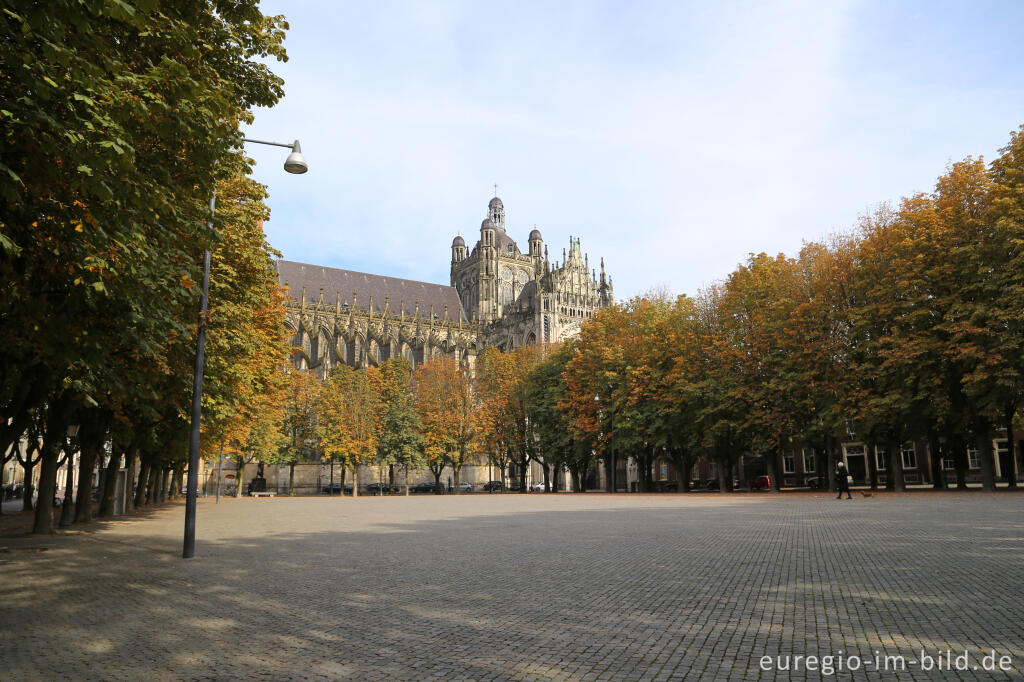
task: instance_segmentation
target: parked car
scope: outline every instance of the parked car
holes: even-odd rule
[[[751,487],[754,490],[771,489],[771,481],[769,476],[765,475],[761,475],[752,480]]]
[[[501,481],[490,481],[484,484],[483,488],[483,492],[502,491],[505,489],[504,483]]]
[[[699,487],[703,487],[708,490],[720,490],[720,484],[718,478],[713,478],[698,486]],[[740,484],[738,479],[734,478],[733,477],[731,490],[736,490],[740,488]]]
[[[409,486],[410,493],[433,493],[437,490],[434,482],[420,482]],[[441,487],[443,491],[443,485]]]
[[[336,483],[324,485],[322,489],[323,494],[336,495],[340,494],[342,489],[340,483],[336,482]],[[352,493],[352,489],[351,485],[344,485],[344,494],[349,495]]]
[[[539,481],[541,482],[536,482],[530,485],[528,489],[532,492],[542,492],[546,489],[543,481]]]
[[[460,482],[459,487],[460,493],[473,492],[473,487],[471,483],[467,482]]]
[[[825,484],[821,477],[814,476],[807,479],[806,484],[808,488],[815,489],[819,489]]]
[[[654,482],[654,489],[661,492],[677,492],[679,487],[677,480],[660,480]]]
[[[366,493],[371,495],[397,493],[398,489],[397,487],[391,488],[388,483],[382,482],[375,482],[367,485],[365,489]]]

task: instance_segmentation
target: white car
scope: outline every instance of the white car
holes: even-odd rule
[[[546,489],[543,481],[534,483],[529,486],[529,490],[533,492],[542,492]]]

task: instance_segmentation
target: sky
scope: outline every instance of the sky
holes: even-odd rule
[[[697,1],[610,1],[508,2],[264,0],[263,13],[286,15],[288,62],[272,65],[285,81],[285,97],[272,109],[260,109],[245,134],[261,140],[300,141],[310,169],[306,175],[290,176],[280,167],[288,150],[249,144],[256,179],[268,186],[272,216],[265,226],[270,242],[287,259],[448,285],[452,240],[458,233],[474,244],[496,183],[505,207],[508,231],[525,252],[527,235],[536,224],[556,261],[573,235],[596,266],[602,255],[619,300],[656,288],[693,295],[702,287],[724,278],[752,252],[797,254],[803,242],[852,229],[861,215],[883,202],[930,189],[947,164],[970,155],[993,159],[1024,119],[1024,2]]]

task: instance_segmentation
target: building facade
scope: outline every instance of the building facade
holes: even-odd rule
[[[415,367],[435,356],[450,357],[473,369],[477,353],[489,345],[507,350],[523,345],[560,342],[577,334],[582,323],[613,302],[613,286],[600,261],[600,274],[589,266],[589,257],[582,253],[579,238],[570,238],[568,251],[563,249],[562,260],[551,264],[539,230],[530,232],[525,254],[507,233],[504,206],[497,196],[489,202],[476,245],[470,251],[461,235],[454,239],[451,249],[451,283],[447,286],[282,260],[277,262],[278,282],[287,288],[286,321],[295,351],[292,360],[297,368],[325,378],[338,363],[363,369],[401,355]]]
[[[456,289],[466,315],[480,324],[482,345],[509,349],[523,345],[556,343],[575,336],[583,322],[613,302],[613,284],[605,272],[603,257],[600,262],[600,274],[589,266],[589,256],[582,253],[580,239],[570,237],[568,252],[563,248],[562,260],[552,265],[540,231],[535,227],[528,235],[526,252],[521,251],[517,243],[507,232],[504,206],[500,198],[494,197],[489,201],[487,217],[481,222],[479,239],[470,250],[461,234],[453,240],[451,259],[451,286]]]

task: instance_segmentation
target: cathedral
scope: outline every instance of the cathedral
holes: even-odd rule
[[[337,363],[364,368],[401,355],[415,367],[435,356],[451,357],[472,369],[477,354],[487,345],[507,350],[523,345],[556,343],[576,335],[581,324],[613,301],[612,279],[606,275],[602,257],[599,275],[582,252],[579,238],[569,238],[569,250],[563,248],[561,261],[551,262],[540,232],[535,227],[529,234],[525,254],[507,233],[503,202],[496,195],[489,203],[476,244],[470,250],[462,236],[455,237],[451,249],[450,287],[283,260],[277,262],[278,282],[288,288],[286,322],[296,351],[291,359],[298,369],[314,372],[323,379]]]

